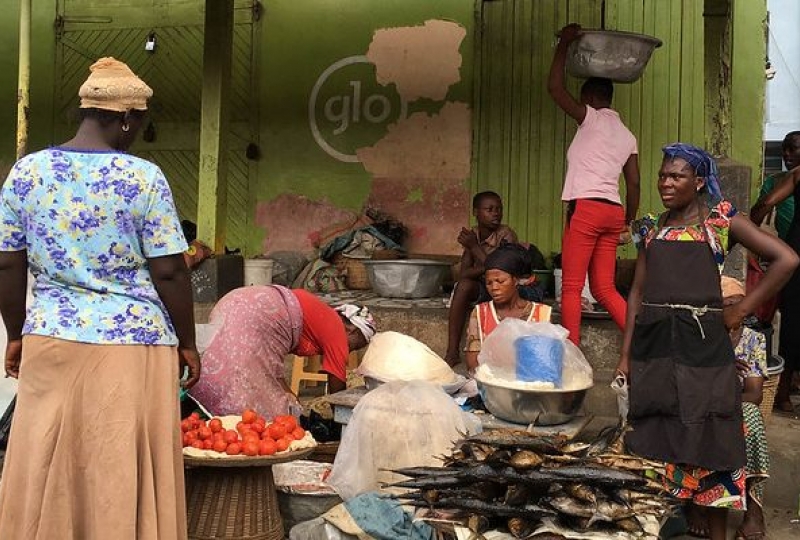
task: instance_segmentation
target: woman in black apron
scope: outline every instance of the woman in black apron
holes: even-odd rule
[[[711,539],[725,539],[726,508],[745,508],[745,451],[741,407],[741,391],[737,381],[735,359],[728,331],[740,327],[745,316],[784,284],[798,263],[798,258],[783,242],[763,233],[721,197],[714,160],[705,151],[692,146],[679,143],[663,148],[665,156],[659,172],[658,189],[667,211],[656,219],[643,219],[635,228],[640,250],[632,289],[621,359],[617,370],[630,378],[630,407],[628,419],[632,429],[625,440],[632,452],[649,458],[667,462],[665,484],[678,497],[708,508],[708,530]],[[720,288],[720,270],[732,238],[773,264],[755,291],[735,305],[723,310]]]

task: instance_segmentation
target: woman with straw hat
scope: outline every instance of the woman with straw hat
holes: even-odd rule
[[[66,143],[28,155],[16,162],[0,193],[0,307],[8,336],[5,358],[6,375],[19,378],[17,403],[0,489],[0,539],[176,539],[187,537],[183,470],[179,432],[178,384],[182,367],[190,369],[186,387],[199,379],[200,365],[195,345],[191,286],[183,257],[186,247],[168,183],[158,166],[125,153],[141,126],[152,90],[123,63],[112,58],[102,58],[90,67],[91,73],[80,89],[82,120],[75,136]],[[33,276],[33,301],[25,314],[25,293],[28,270]]]

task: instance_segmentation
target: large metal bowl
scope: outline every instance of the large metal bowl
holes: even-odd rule
[[[583,78],[604,77],[620,83],[630,83],[639,79],[654,50],[662,45],[661,40],[651,36],[629,32],[596,30],[584,30],[579,38],[569,45],[567,57],[566,70],[574,76]]]
[[[573,419],[579,412],[589,387],[580,390],[564,391],[555,389],[551,390],[525,390],[508,388],[491,384],[478,380],[480,394],[488,410],[497,417],[510,422],[522,424],[534,424],[543,426],[563,424]]]
[[[363,261],[373,290],[381,296],[391,298],[423,298],[438,295],[441,291],[441,285],[446,274],[450,270],[451,264],[447,262],[423,259],[404,259],[402,260],[369,260]]]

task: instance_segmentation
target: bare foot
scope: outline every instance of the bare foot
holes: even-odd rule
[[[705,509],[694,504],[689,503],[686,507],[687,534],[699,538],[709,538],[709,530],[707,517],[705,511]]]
[[[760,506],[748,500],[748,509],[745,513],[742,523],[736,533],[735,540],[761,540],[766,538],[766,527],[762,510]]]

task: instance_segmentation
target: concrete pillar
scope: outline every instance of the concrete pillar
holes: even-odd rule
[[[229,118],[228,114],[231,73],[234,15],[234,0],[206,0],[203,57],[203,81],[199,164],[198,239],[210,246],[219,254],[224,254],[227,204],[227,146]]]
[[[733,203],[740,212],[748,213],[751,205],[751,187],[752,169],[747,165],[735,161],[726,157],[719,157],[717,161],[722,192],[725,198]],[[745,277],[746,267],[746,250],[737,245],[727,258],[725,264],[723,273],[743,281]]]

